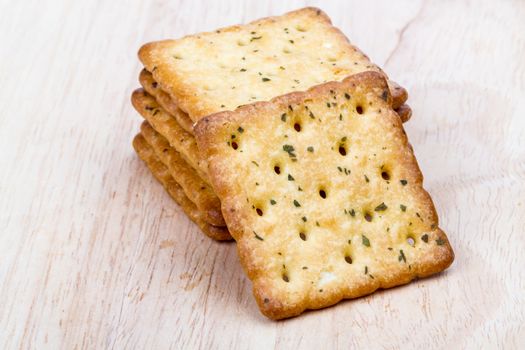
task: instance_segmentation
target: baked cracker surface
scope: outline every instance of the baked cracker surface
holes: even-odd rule
[[[202,119],[194,129],[199,147],[209,163],[209,172],[214,188],[222,203],[222,211],[230,232],[236,241],[241,262],[253,285],[253,291],[261,312],[269,318],[279,319],[298,315],[307,309],[316,309],[335,304],[342,299],[359,297],[371,293],[379,288],[388,288],[442,271],[452,263],[454,255],[446,235],[438,226],[438,218],[430,196],[422,187],[423,178],[399,117],[390,107],[391,97],[386,81],[380,73],[366,72],[349,77],[342,82],[325,83],[302,93],[297,92],[278,97],[269,102],[260,102],[241,107],[232,112],[221,112]]]
[[[226,110],[232,110],[241,105],[268,100],[276,96],[295,91],[303,91],[315,85],[331,81],[340,81],[350,75],[365,71],[375,71],[386,76],[369,58],[356,47],[352,45],[340,30],[333,26],[328,16],[319,9],[308,7],[279,16],[265,18],[243,25],[236,25],[210,32],[191,35],[175,40],[167,40],[149,43],[139,49],[139,59],[164,91],[170,95],[178,106],[194,121],[213,113]],[[396,108],[407,100],[407,91],[392,82],[392,91]]]
[[[140,133],[133,139],[133,146],[138,155],[145,163],[154,176],[163,186],[169,194],[182,209],[187,216],[208,236],[216,240],[230,240],[232,239],[226,227],[218,227],[208,224],[204,219],[204,214],[188,199],[183,190],[173,178],[170,174],[168,168],[160,161],[151,147],[146,141]]]

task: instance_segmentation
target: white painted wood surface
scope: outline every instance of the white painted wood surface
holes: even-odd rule
[[[314,349],[378,348],[382,349],[433,348],[525,348],[525,1],[245,1],[68,1],[1,1],[0,19],[0,307],[0,349],[32,348],[37,349],[245,348]],[[214,28],[279,13],[307,5],[321,6],[348,36],[395,79],[408,88],[414,115],[406,127],[444,227],[455,249],[456,261],[450,269],[441,275],[282,322],[271,322],[260,315],[251,294],[251,285],[242,272],[233,243],[217,243],[205,237],[184,216],[133,153],[130,142],[141,121],[128,102],[141,68],[135,54],[141,43]]]

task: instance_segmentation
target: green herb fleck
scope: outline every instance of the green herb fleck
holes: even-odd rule
[[[307,217],[303,216],[302,219],[303,222],[307,222]]]
[[[342,168],[339,166],[336,168],[340,171],[338,172],[343,172]]]
[[[445,242],[441,237],[437,239],[436,242],[437,245],[440,246],[445,244]]]
[[[308,148],[307,146],[307,151],[310,152],[314,152],[314,147],[310,146]]]
[[[256,161],[252,161],[252,163],[258,167],[259,167],[259,165]]]
[[[284,70],[285,70],[285,67],[281,66],[280,65],[279,69]]]
[[[421,236],[422,241],[425,241],[423,242],[428,243],[428,234],[423,234],[425,235]]]
[[[369,182],[369,177],[368,179],[367,175],[364,175],[365,180],[368,184]]]
[[[295,207],[301,207],[300,203],[296,200],[294,200],[293,203]]]
[[[315,222],[316,226],[320,227],[320,225],[318,221]]]
[[[281,120],[284,122],[286,122],[286,117],[287,117],[286,113],[283,113],[281,116]]]
[[[387,90],[384,90],[381,96],[381,98],[385,101],[387,101],[388,95],[388,94]]]
[[[326,104],[329,109],[331,106],[329,102],[326,103]]]
[[[244,131],[244,129],[243,128],[239,126],[237,130],[238,130],[239,133],[243,133]]]
[[[290,174],[288,174],[288,181],[294,181],[295,180],[293,176]]]
[[[402,179],[401,181],[400,179],[400,182],[403,186],[407,185],[408,181],[407,183],[407,180]]]
[[[351,99],[350,98],[350,95],[347,93],[344,94],[344,95],[347,100]]]
[[[349,212],[349,214],[353,217],[355,217],[355,210],[353,209],[352,208]]]
[[[362,244],[367,247],[370,247],[370,242],[368,238],[364,235],[362,235]]]
[[[258,235],[254,230],[253,232],[254,234],[256,239],[261,240],[259,241],[264,241],[264,239]]]
[[[400,207],[401,211],[406,212],[407,207],[405,205],[401,204]]]
[[[406,258],[404,254],[403,250],[400,250],[400,255],[399,253],[398,260],[399,262],[404,261],[406,264]]]
[[[364,273],[365,275],[368,274],[368,266],[365,266]]]
[[[294,41],[293,40],[289,40],[290,43],[293,44],[294,44]]]
[[[271,205],[275,205],[276,203],[277,202],[273,199],[271,199],[270,202]]]
[[[293,146],[291,145],[286,145],[288,144],[284,145],[283,146],[283,150],[289,154],[290,158],[294,159],[296,158],[296,154],[293,152],[295,151]]]
[[[262,80],[263,82],[267,82],[271,80],[272,79],[266,78],[268,77],[263,77]]]
[[[248,71],[244,68],[240,69],[240,72],[244,72]]]
[[[383,202],[375,208],[376,213],[377,212],[382,211],[384,211],[388,208],[384,202]]]
[[[311,119],[315,119],[315,116],[310,110],[309,115]]]
[[[262,36],[257,36],[259,37],[253,37],[250,39],[250,43],[251,42],[255,40],[258,40],[262,38]]]

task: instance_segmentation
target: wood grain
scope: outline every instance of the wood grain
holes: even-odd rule
[[[500,348],[517,349],[525,347],[525,63],[525,3],[521,1],[317,1],[220,1],[39,1],[4,2],[0,14],[0,82],[0,214],[0,349],[184,348],[341,348]],[[441,275],[282,322],[271,322],[259,314],[251,293],[251,286],[241,270],[233,243],[217,243],[205,237],[188,221],[132,151],[131,140],[141,121],[128,102],[141,68],[135,54],[142,42],[173,37],[284,12],[307,5],[320,6],[346,34],[394,79],[408,88],[414,115],[406,127],[442,222],[456,252],[456,261],[450,269]]]

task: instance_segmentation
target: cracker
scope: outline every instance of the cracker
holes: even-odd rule
[[[412,111],[410,107],[406,104],[402,104],[402,105],[398,107],[395,111],[399,116],[401,120],[403,123],[407,121],[411,118],[412,114]]]
[[[208,224],[204,219],[205,215],[188,199],[183,190],[173,178],[170,174],[167,167],[158,159],[153,150],[140,134],[133,139],[133,146],[139,156],[145,163],[156,179],[160,182],[170,195],[180,206],[188,217],[208,236],[217,240],[231,240],[231,237],[226,227],[218,227]]]
[[[282,94],[294,91],[303,91],[314,85],[330,81],[340,81],[350,75],[365,71],[375,71],[386,76],[367,56],[349,42],[342,32],[333,26],[328,16],[317,8],[304,8],[281,16],[264,18],[245,25],[237,25],[210,32],[187,36],[177,40],[168,40],[144,44],[139,51],[139,58],[160,86],[189,117],[194,121],[213,113],[226,110],[232,110],[239,106],[257,101],[265,101]],[[394,109],[406,101],[406,90],[394,84],[392,93],[396,96]]]
[[[162,90],[149,72],[143,69],[139,75],[139,79],[140,83],[146,92],[152,96],[159,104],[165,110],[172,116],[176,119],[177,123],[186,131],[189,133],[193,133],[193,123],[187,114],[180,110],[167,93]]]
[[[158,133],[149,125],[147,121],[144,121],[141,126],[141,133],[144,138],[153,149],[158,158],[165,164],[173,178],[183,189],[186,195],[204,215],[204,220],[209,223],[216,226],[226,226],[221,213],[221,204],[210,185],[205,182],[200,178],[195,170],[183,159],[181,155],[170,146],[167,140]]]
[[[134,107],[144,119],[146,119],[153,128],[160,134],[167,139],[171,146],[180,153],[186,162],[197,171],[198,175],[209,184],[207,173],[207,161],[200,158],[195,139],[192,135],[184,130],[173,117],[168,114],[157,102],[154,98],[142,89],[137,89],[132,94],[131,100]]]
[[[221,112],[202,119],[194,129],[199,147],[209,163],[209,174],[216,192],[222,203],[222,211],[231,234],[237,242],[241,262],[253,285],[254,295],[263,314],[273,319],[295,316],[307,309],[316,309],[335,304],[342,299],[363,296],[381,288],[388,288],[442,271],[452,263],[454,255],[444,232],[438,228],[438,219],[431,198],[422,186],[422,176],[399,117],[390,107],[391,97],[385,79],[378,73],[366,72],[346,78],[343,82],[332,82],[315,87],[304,93],[297,92],[278,97],[269,102],[261,102],[241,107],[232,112]]]

